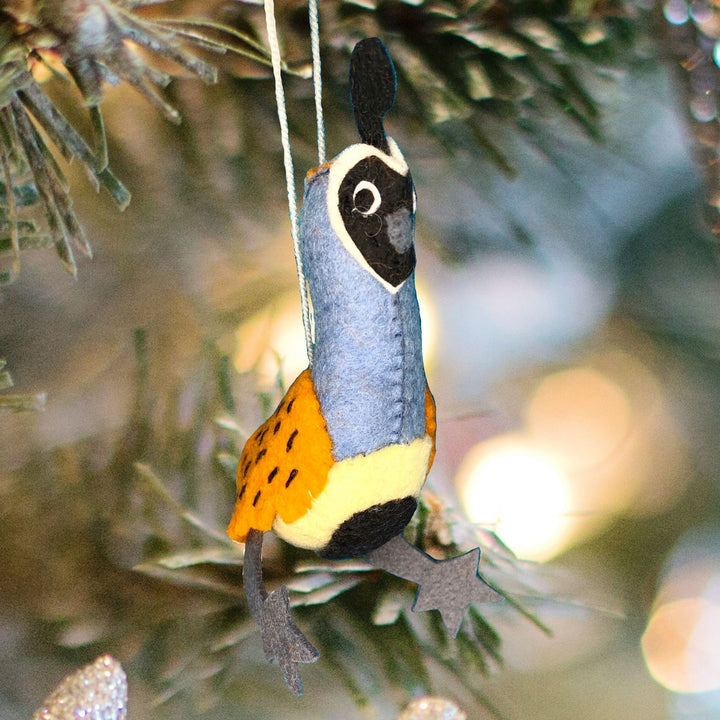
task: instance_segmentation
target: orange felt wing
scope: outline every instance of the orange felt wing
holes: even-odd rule
[[[246,442],[240,461],[237,474],[237,501],[228,529],[228,536],[239,542],[245,542],[248,531],[253,528],[264,532],[270,530],[277,514],[286,523],[293,522],[306,513],[315,497],[319,495],[326,485],[328,473],[334,462],[331,453],[331,443],[308,369],[297,378],[274,413]]]
[[[426,425],[425,430],[427,435],[431,437],[432,441],[432,448],[428,463],[428,474],[432,466],[434,460],[436,449],[436,430],[437,426],[436,417],[436,407],[434,399],[428,386],[426,384],[425,397],[425,409]]]

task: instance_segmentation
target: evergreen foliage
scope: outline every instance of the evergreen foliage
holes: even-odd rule
[[[21,250],[52,245],[69,272],[76,273],[73,246],[90,256],[90,245],[72,207],[71,190],[56,156],[68,161],[78,158],[96,189],[103,187],[122,211],[130,201],[130,194],[110,168],[104,124],[100,106],[105,84],[127,83],[138,90],[172,122],[180,122],[180,114],[161,93],[172,77],[132,48],[130,41],[207,82],[216,82],[217,72],[210,62],[198,58],[186,46],[221,54],[230,51],[257,64],[268,63],[260,15],[252,3],[239,6],[230,26],[209,18],[143,16],[143,9],[157,3],[144,1],[95,0],[91,3],[26,3],[15,0],[6,3],[0,17],[0,143],[3,174],[0,189],[0,219],[6,231],[0,238],[0,252],[11,254],[11,267],[0,276],[6,283],[18,276]],[[628,2],[601,4],[553,2],[406,2],[394,0],[367,3],[347,0],[322,4],[324,52],[335,78],[331,93],[345,87],[347,56],[359,38],[376,34],[384,37],[404,85],[399,111],[429,127],[446,149],[462,147],[488,153],[505,172],[512,172],[512,160],[505,155],[502,136],[510,130],[535,137],[544,118],[554,114],[566,117],[594,138],[601,136],[600,112],[591,90],[592,78],[622,66],[632,54],[648,18],[642,7]],[[65,103],[87,106],[93,142],[87,143],[73,122],[67,120],[47,91],[49,79],[61,84]],[[298,18],[303,6],[285,6],[288,40],[307,45],[304,25]],[[160,3],[175,11],[197,12],[193,3]],[[307,56],[292,63],[294,72],[307,78]],[[246,75],[253,71],[233,65],[232,72]],[[14,187],[11,195],[2,188]]]
[[[281,680],[262,663],[258,634],[241,591],[242,550],[225,536],[239,453],[247,436],[283,394],[282,384],[262,395],[252,374],[238,374],[214,342],[240,317],[247,317],[267,295],[267,278],[247,274],[243,288],[249,295],[214,313],[199,353],[188,352],[182,374],[167,357],[149,351],[154,336],[136,331],[132,406],[125,426],[32,455],[3,490],[3,523],[15,531],[0,534],[0,555],[15,559],[3,572],[4,586],[24,588],[10,603],[33,618],[34,652],[54,653],[79,665],[99,652],[113,652],[124,664],[133,683],[158,697],[157,718],[219,717],[227,702],[252,704],[265,691],[268,704]],[[192,115],[203,102],[188,102],[188,82],[221,83],[208,92],[228,93],[248,128],[224,196],[202,183],[203,202],[214,203],[271,176],[280,159],[276,146],[261,147],[257,136],[276,135],[261,7],[254,2],[111,0],[41,2],[5,0],[0,13],[0,255],[5,261],[0,282],[18,284],[25,251],[54,247],[66,269],[77,273],[74,249],[90,255],[92,240],[72,204],[76,187],[66,164],[75,159],[97,191],[103,187],[122,211],[131,195],[112,167],[128,162],[114,146],[101,106],[110,85],[127,85],[140,92],[165,119],[186,124],[172,133],[169,154],[179,146],[189,167],[224,134],[221,112],[197,135]],[[656,59],[650,9],[640,2],[568,0],[327,0],[320,5],[329,135],[339,139],[350,121],[331,123],[346,111],[348,53],[359,38],[377,34],[385,40],[400,77],[396,112],[409,133],[426,134],[448,155],[463,151],[491,160],[499,173],[515,173],[514,141],[519,138],[545,152],[545,134],[581,131],[593,142],[603,143],[603,113],[593,91],[632,64]],[[503,717],[501,705],[484,680],[503,663],[502,631],[482,608],[470,608],[456,642],[448,639],[437,613],[411,614],[415,587],[359,561],[327,562],[282,544],[269,542],[265,567],[269,583],[288,584],[297,621],[323,655],[324,663],[303,673],[309,690],[331,681],[361,706],[373,706],[387,697],[396,711],[416,694],[452,684],[460,697],[485,708],[489,717]],[[505,594],[515,617],[550,633],[537,614],[550,600],[525,578],[532,574],[491,531],[480,531],[449,510],[445,500],[426,491],[408,534],[429,552],[448,556],[481,544],[484,575]],[[306,5],[290,1],[278,8],[290,97],[306,119],[311,105]],[[10,394],[11,378],[0,360],[0,413],[42,409],[45,394]],[[310,157],[314,127],[290,117],[300,156]],[[27,587],[20,581],[34,576],[38,546],[57,560],[58,571],[43,569]],[[696,133],[714,158],[717,138],[695,117]],[[277,205],[278,193],[268,190],[247,205]],[[695,36],[672,50],[685,58],[698,41]],[[717,164],[706,162],[710,199]],[[184,87],[170,80],[190,76]],[[143,202],[141,186],[133,202]]]

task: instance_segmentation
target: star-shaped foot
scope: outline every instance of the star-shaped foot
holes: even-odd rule
[[[476,548],[460,556],[443,560],[436,560],[406,541],[403,535],[399,535],[365,556],[372,564],[418,585],[418,592],[412,609],[416,612],[438,609],[449,633],[455,638],[459,630],[465,610],[469,604],[476,602],[494,602],[504,598],[488,585],[478,574],[480,550]]]
[[[478,567],[480,556],[480,550],[476,548],[460,556],[439,561],[428,556],[429,563],[425,564],[423,576],[418,583],[418,591],[412,610],[418,612],[435,609],[439,610],[444,623],[450,635],[456,637],[461,625],[466,608],[473,602],[492,602],[501,600],[502,596],[486,583],[478,574]]]
[[[290,613],[287,587],[283,585],[268,595],[264,600],[259,620],[264,652],[268,661],[277,660],[289,689],[297,696],[303,695],[303,687],[298,668],[298,663],[313,663],[319,658],[319,652],[307,639],[296,625]]]

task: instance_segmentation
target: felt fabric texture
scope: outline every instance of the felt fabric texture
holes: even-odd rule
[[[247,541],[243,576],[250,609],[260,626],[267,660],[277,659],[290,690],[302,694],[298,662],[313,662],[319,654],[292,621],[285,585],[268,595],[262,582],[261,563],[262,534],[272,527],[278,537],[332,559],[363,554],[374,564],[419,585],[414,611],[438,608],[451,635],[456,635],[469,602],[501,599],[478,575],[479,550],[440,563],[408,543],[401,534],[415,509],[418,496],[435,456],[435,403],[427,386],[422,357],[420,316],[414,284],[414,222],[416,196],[407,164],[395,142],[384,134],[383,121],[394,100],[396,81],[393,65],[380,39],[374,38],[357,43],[351,62],[351,88],[356,120],[363,143],[351,146],[331,161],[308,173],[299,229],[300,250],[315,319],[315,341],[312,367],[298,377],[273,415],[247,440],[238,469],[237,501],[227,534],[239,542]]]
[[[392,105],[395,92],[394,68],[381,41],[376,38],[358,43],[351,62],[352,97],[363,142],[347,148],[335,158],[307,176],[299,230],[299,244],[315,320],[314,365],[299,376],[276,411],[246,443],[238,469],[236,506],[227,533],[241,543],[252,529],[264,532],[271,528],[290,543],[322,552],[334,541],[333,552],[361,553],[385,543],[391,533],[401,531],[423,484],[434,455],[435,407],[427,386],[422,357],[420,316],[414,284],[414,218],[416,198],[408,166],[396,143],[384,134],[383,117]],[[354,536],[361,531],[371,534],[352,548]],[[387,527],[381,528],[380,517],[387,519]]]
[[[436,408],[434,398],[428,386],[426,384],[425,397],[425,429],[426,435],[432,439],[432,446],[430,456],[428,462],[428,467],[427,472],[429,472],[433,465],[436,452],[436,431],[437,427]]]
[[[263,533],[257,530],[250,530],[247,536],[243,566],[243,583],[249,607],[261,630],[264,653],[268,661],[277,660],[289,689],[297,696],[303,695],[303,686],[298,669],[298,663],[316,662],[320,654],[296,626],[290,613],[287,587],[283,585],[268,595],[262,580],[262,551]]]
[[[365,157],[379,158],[398,174],[407,177],[407,167],[396,145],[390,140],[391,156],[365,145],[356,145],[346,149],[327,167],[321,168],[307,180],[300,224],[300,246],[315,317],[315,343],[312,379],[332,443],[332,454],[336,461],[375,451],[393,444],[408,444],[425,435],[425,395],[426,381],[422,359],[420,315],[415,292],[413,271],[398,287],[391,286],[374,272],[346,231],[338,207],[338,191],[346,173]]]
[[[395,245],[405,244],[408,249],[414,244],[414,217],[416,197],[406,161],[394,140],[388,137],[388,155],[369,145],[359,143],[348,147],[331,161],[307,174],[305,183],[306,197],[309,184],[324,172],[328,172],[328,184],[326,194],[327,212],[331,226],[340,242],[361,267],[372,276],[391,293],[396,293],[402,281],[392,283],[383,278],[369,263],[348,230],[347,223],[342,211],[343,196],[349,193],[351,198],[359,191],[371,184],[378,192],[382,204],[382,191],[388,191],[390,195],[402,195],[408,184],[412,192],[412,210],[410,221],[404,223],[407,235],[401,240],[395,232],[397,223],[391,215],[392,210],[386,206],[379,212],[375,211],[366,218],[368,225],[367,232],[370,237],[384,229],[386,236],[386,243],[392,233]],[[374,171],[380,164],[385,165],[383,188],[376,187],[377,177]],[[363,192],[358,192],[356,211],[361,214]],[[408,273],[415,267],[415,257],[413,247]],[[354,175],[355,185],[347,187],[350,174]],[[366,175],[360,175],[357,171],[367,163]],[[394,176],[399,187],[394,188],[388,182]],[[301,209],[301,222],[303,213]]]
[[[396,90],[396,77],[394,67],[385,47],[380,38],[367,38],[357,43],[352,53],[350,67],[350,88],[357,128],[364,143],[372,145],[387,152],[387,140],[383,126],[384,117],[394,102]]]
[[[365,260],[374,272],[393,287],[397,287],[406,280],[415,267],[415,254],[413,240],[413,185],[409,174],[402,175],[393,170],[380,157],[370,156],[361,160],[345,174],[338,192],[338,205],[345,229]]]
[[[307,512],[314,498],[320,495],[327,481],[329,471],[334,462],[331,452],[331,443],[308,369],[299,376],[290,388],[274,413],[246,442],[238,468],[236,505],[228,529],[229,537],[243,543],[250,528],[262,531],[270,530],[277,515],[290,524]]]
[[[315,498],[307,512],[293,522],[288,522],[279,517],[274,522],[273,529],[276,534],[295,546],[321,551],[330,541],[335,530],[346,520],[356,513],[382,503],[411,496],[417,497],[427,475],[433,442],[429,436],[425,435],[408,444],[393,444],[366,455],[358,455],[335,463],[328,473],[327,482],[321,494]],[[382,538],[373,545],[383,544]]]
[[[245,542],[251,529],[262,531],[274,529],[278,536],[297,546],[320,551],[328,545],[339,526],[354,514],[377,504],[409,496],[417,497],[432,464],[435,450],[435,403],[428,388],[425,392],[425,431],[423,437],[408,445],[392,445],[368,456],[360,455],[335,464],[331,451],[331,443],[308,369],[297,378],[274,413],[247,441],[238,467],[236,506],[227,532],[236,542]],[[375,538],[364,538],[364,544],[347,555],[358,556],[388,540],[387,533],[379,533]]]
[[[469,604],[476,602],[495,602],[504,598],[479,576],[478,569],[480,550],[476,548],[460,556],[438,561],[409,543],[401,534],[369,553],[365,556],[373,565],[419,585],[413,608],[415,612],[438,609],[449,633],[455,637],[459,631],[465,610]]]
[[[365,554],[383,544],[404,530],[417,508],[417,498],[410,496],[375,505],[354,514],[338,526],[327,545],[316,553],[322,557],[329,559],[346,559]]]

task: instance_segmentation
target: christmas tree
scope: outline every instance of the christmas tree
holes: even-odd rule
[[[106,690],[90,662],[109,652],[128,674],[127,718],[506,718],[711,717],[720,712],[717,650],[703,642],[720,627],[720,518],[717,432],[720,389],[716,321],[720,280],[716,266],[719,17],[713,5],[672,0],[660,8],[637,2],[320,2],[318,15],[328,156],[357,141],[347,80],[350,51],[362,37],[381,36],[398,70],[397,101],[385,127],[404,150],[418,192],[417,273],[430,382],[438,405],[438,455],[406,537],[438,559],[481,545],[483,574],[507,597],[504,603],[470,606],[457,639],[448,638],[438,612],[411,613],[415,587],[360,560],[326,561],[276,540],[266,542],[265,575],[269,586],[288,585],[294,617],[322,654],[322,662],[302,667],[306,695],[298,701],[263,660],[261,640],[242,593],[242,548],[227,537],[240,450],[306,363],[289,228],[276,101],[262,4],[235,1],[5,0],[0,11],[0,258],[0,469],[0,634],[0,716],[29,719],[45,698],[79,697],[69,675],[84,665],[86,681]],[[301,2],[276,7],[296,185],[317,160],[308,6]],[[112,674],[108,682],[125,684],[115,660]]]

